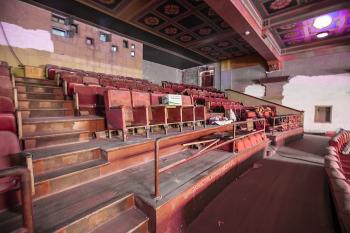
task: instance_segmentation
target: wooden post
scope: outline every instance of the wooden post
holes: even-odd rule
[[[154,155],[154,174],[155,190],[155,194],[154,194],[156,199],[161,199],[159,187],[159,141],[162,139],[158,138],[155,142]]]

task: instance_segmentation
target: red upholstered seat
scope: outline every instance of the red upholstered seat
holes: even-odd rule
[[[1,82],[0,89],[0,96],[3,96],[8,97],[12,99],[13,99],[13,95],[12,84],[10,78],[5,76],[0,76],[0,84]]]
[[[242,139],[240,139],[236,141],[236,148],[237,152],[241,152],[245,150],[246,148],[244,143]]]
[[[0,96],[0,113],[13,113],[15,112],[15,108],[13,102],[11,98],[3,96]]]
[[[84,76],[82,79],[83,84],[88,85],[99,85],[99,79],[97,77],[89,76]]]
[[[133,107],[132,103],[131,94],[129,90],[107,90],[104,94],[104,98],[106,113],[107,125],[109,130],[122,130],[122,137],[125,142],[128,128],[132,128],[139,127],[145,128],[146,132],[146,136],[148,137],[148,129],[149,125],[148,112],[148,106],[143,106]]]
[[[0,76],[8,76],[9,78],[10,74],[10,70],[9,67],[4,65],[0,65]]]
[[[0,115],[0,131],[10,131],[14,133],[18,132],[17,131],[16,126],[16,122],[15,118],[13,114],[5,113],[1,114]]]
[[[1,147],[0,154],[0,170],[3,169],[11,167],[11,157],[9,157],[13,154],[19,153],[20,149],[18,140],[17,136],[13,133],[8,131],[0,131],[0,149]],[[16,178],[12,177],[8,177],[4,178],[0,178],[0,193],[2,193],[12,189],[17,185]]]
[[[14,114],[15,109],[13,103],[11,99],[7,97],[0,96],[0,131],[9,131],[15,133],[17,132],[16,124],[16,120]]]

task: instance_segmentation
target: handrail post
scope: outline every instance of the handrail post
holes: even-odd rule
[[[236,136],[236,124],[234,121],[233,126],[233,138],[237,137]],[[235,151],[235,146],[236,142],[234,140],[233,145],[233,154]]]
[[[155,146],[154,151],[155,156],[154,161],[155,171],[154,176],[155,188],[155,192],[154,194],[156,199],[160,199],[161,198],[160,194],[159,185],[159,141],[162,139],[160,138],[159,138],[155,140]]]
[[[17,167],[12,167],[0,170],[0,178],[10,176],[20,176],[20,180],[21,198],[23,213],[22,217],[23,221],[23,225],[26,229],[28,233],[33,233],[34,231],[33,219],[32,200],[31,181],[31,177],[30,172],[27,168]]]
[[[274,116],[273,121],[272,134],[273,135],[274,135],[275,127],[275,122],[276,118]]]

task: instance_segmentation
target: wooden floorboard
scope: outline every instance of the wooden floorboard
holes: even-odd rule
[[[230,185],[214,199],[210,203],[192,223],[187,230],[187,232],[254,233],[287,233],[334,232],[334,225],[331,210],[328,189],[323,168],[323,158],[329,138],[317,136],[305,135],[303,140],[296,141],[281,148],[277,152],[272,158],[262,160],[256,168],[251,170]]]
[[[213,151],[194,159],[165,173],[160,176],[160,189],[163,196],[162,200],[158,202],[155,201],[153,196],[154,188],[154,170],[153,161],[137,167],[131,168],[123,171],[62,192],[45,198],[40,199],[34,202],[34,215],[36,232],[50,232],[54,229],[57,229],[72,219],[77,218],[98,205],[115,198],[124,196],[133,193],[144,200],[152,206],[159,206],[174,197],[179,193],[192,185],[195,181],[204,176],[211,170],[223,165],[226,160],[230,159],[233,155],[224,151]],[[173,162],[189,156],[189,152],[182,152],[161,159],[161,167],[165,166]],[[0,228],[5,226],[0,223]]]

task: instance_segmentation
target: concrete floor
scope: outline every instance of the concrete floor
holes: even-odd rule
[[[303,140],[296,141],[278,149],[276,154],[269,158],[260,161],[249,171],[228,186],[214,199],[210,203],[190,225],[186,231],[189,232],[214,233],[218,232],[233,233],[291,233],[302,232],[309,233],[336,232],[331,209],[331,202],[323,168],[323,159],[329,138],[320,136],[305,135]]]

